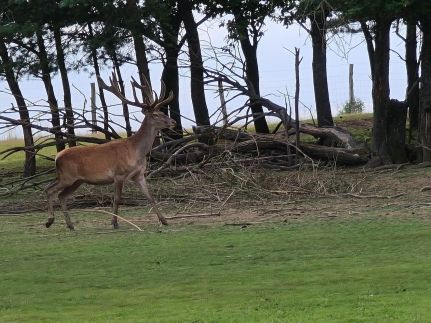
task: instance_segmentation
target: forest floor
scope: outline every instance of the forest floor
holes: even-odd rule
[[[209,172],[184,174],[178,178],[160,177],[149,180],[150,187],[161,211],[167,215],[170,223],[205,224],[213,224],[251,225],[266,222],[287,222],[313,218],[352,218],[373,215],[392,217],[409,217],[420,218],[429,216],[431,207],[431,169],[407,165],[400,169],[392,168],[376,170],[369,170],[362,168],[352,168],[336,169],[332,167],[320,167],[290,171],[274,171],[263,168],[220,169]],[[100,224],[102,228],[109,228],[109,214],[102,212],[111,210],[112,200],[112,186],[95,187],[83,185],[68,203],[72,214],[85,212],[88,216],[76,227],[85,226],[87,221]],[[40,214],[41,225],[45,220],[47,205],[45,196],[39,187],[37,187],[0,198],[0,215]],[[120,215],[138,225],[156,224],[156,217],[148,205],[147,201],[136,187],[131,183],[126,185],[120,210]],[[58,223],[63,223],[62,215],[57,206]],[[11,177],[7,177],[2,180],[6,181]]]

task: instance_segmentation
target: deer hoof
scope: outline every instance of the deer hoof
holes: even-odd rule
[[[168,224],[167,220],[165,219],[160,219],[159,222],[162,226],[163,225],[167,226]]]
[[[54,222],[54,218],[48,218],[47,222],[45,224],[46,228],[49,228]]]

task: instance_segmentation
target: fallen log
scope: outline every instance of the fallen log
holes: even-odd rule
[[[334,146],[327,146],[310,143],[302,143],[297,147],[291,142],[285,133],[269,134],[251,134],[241,129],[237,129],[209,126],[194,127],[198,134],[213,134],[215,144],[211,146],[204,145],[204,149],[198,145],[192,144],[184,137],[185,146],[182,146],[178,141],[179,150],[183,150],[179,153],[169,153],[153,150],[151,157],[157,160],[179,165],[198,163],[210,156],[216,156],[226,151],[230,151],[242,154],[254,156],[273,156],[290,154],[295,149],[299,149],[301,154],[309,158],[334,162],[343,165],[360,165],[365,164],[368,160],[368,151],[363,147],[358,145],[349,133],[343,129],[339,128],[319,128],[308,125],[302,125],[300,130],[317,138],[326,138],[335,143]],[[191,147],[184,151],[186,145]]]
[[[352,149],[359,148],[360,146],[348,131],[339,127],[317,127],[307,124],[300,124],[299,132],[313,136],[313,137],[321,139],[322,142],[330,142],[332,146],[345,147],[343,148]],[[280,132],[276,134],[252,134],[247,132],[242,129],[236,129],[211,126],[200,126],[192,128],[194,129],[196,135],[204,135],[209,136],[211,135],[215,137],[214,139],[223,139],[233,141],[242,141],[249,140],[253,138],[262,138],[266,139],[280,137],[286,137],[286,133]],[[288,132],[288,136],[295,134],[297,129],[291,128]]]
[[[298,148],[307,156],[313,159],[325,160],[335,162],[344,165],[360,165],[365,164],[368,160],[368,153],[365,149],[361,148],[350,149],[337,147],[329,147],[320,145],[305,143],[301,143]],[[273,140],[264,141],[260,140],[249,140],[244,142],[238,143],[233,150],[240,153],[249,153],[253,151],[258,151],[262,154],[266,151],[271,150],[273,153],[278,152],[283,155],[293,144],[285,141]]]
[[[299,132],[311,135],[314,137],[322,139],[322,140],[329,139],[329,142],[331,142],[331,146],[340,146],[345,148],[350,149],[358,148],[358,143],[354,139],[349,132],[339,127],[316,127],[306,124],[301,124]],[[290,130],[294,133],[296,132],[295,128]]]
[[[320,145],[312,144],[301,143],[299,147],[306,155],[313,159],[316,159],[332,161],[342,165],[361,165],[365,164],[368,160],[368,152],[363,148],[357,148],[351,149],[335,147],[329,147]]]

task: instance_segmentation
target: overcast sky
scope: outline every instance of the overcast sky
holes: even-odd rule
[[[300,48],[303,60],[300,66],[301,83],[300,100],[311,110],[315,118],[315,108],[312,78],[312,56],[311,41],[306,31],[297,25],[292,26],[287,29],[283,26],[268,20],[265,29],[265,33],[259,45],[258,51],[261,82],[261,94],[284,106],[284,99],[280,92],[294,94],[294,56],[290,51],[296,47]],[[365,103],[367,111],[372,112],[370,69],[366,48],[362,34],[344,35],[342,39],[338,36],[330,36],[328,48],[327,60],[328,80],[333,115],[337,115],[341,107],[348,100],[348,77],[349,63],[354,64],[354,86],[355,96]],[[391,53],[390,77],[391,97],[397,99],[404,99],[406,82],[405,64],[395,53]],[[202,42],[210,38],[213,45],[220,46],[226,42],[226,33],[224,29],[219,27],[219,21],[211,21],[201,27],[200,35]],[[46,96],[41,79],[32,79],[20,81],[21,88],[25,97],[32,101],[45,100]],[[180,91],[180,97],[181,111],[187,118],[194,119],[189,90],[189,79],[185,76],[181,78]],[[95,82],[94,78],[85,73],[76,73],[70,72],[70,78],[71,84],[82,92],[87,98],[87,109],[89,108],[90,82]],[[157,91],[162,69],[160,65],[150,64],[152,82]],[[74,108],[81,112],[84,104],[84,98],[78,90],[72,89]],[[216,110],[219,105],[219,100],[215,93],[208,91],[207,98],[210,114]],[[404,44],[399,38],[393,35],[391,39],[391,48],[403,56],[404,52]],[[0,109],[4,110],[14,102],[12,96],[0,92]],[[53,81],[59,103],[63,105],[60,78],[55,77]],[[122,69],[124,79],[129,80],[131,75],[137,77],[135,68],[129,65]],[[0,138],[20,136],[20,131],[0,134]],[[310,112],[303,107],[300,112],[300,118],[310,118]],[[0,90],[8,92],[6,81],[0,81]],[[109,95],[107,104],[113,104],[119,102]],[[108,68],[104,68],[103,73],[105,77],[112,71]],[[184,120],[184,126],[190,126],[191,122]],[[228,106],[228,110],[232,110],[237,107],[232,105]],[[142,115],[136,114],[137,118],[141,119]],[[138,124],[133,124],[135,130]],[[187,71],[181,73],[186,75]]]

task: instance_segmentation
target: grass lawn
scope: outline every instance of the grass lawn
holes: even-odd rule
[[[403,218],[351,218],[258,225],[245,228],[230,226],[173,225],[161,231],[154,227],[147,227],[144,233],[129,231],[112,232],[103,228],[81,229],[71,233],[64,229],[61,217],[51,230],[41,228],[47,214],[30,216],[0,217],[0,269],[1,273],[0,304],[0,322],[65,321],[202,322],[431,322],[431,228],[429,220],[419,220]],[[92,215],[74,215],[75,220],[89,221]]]

